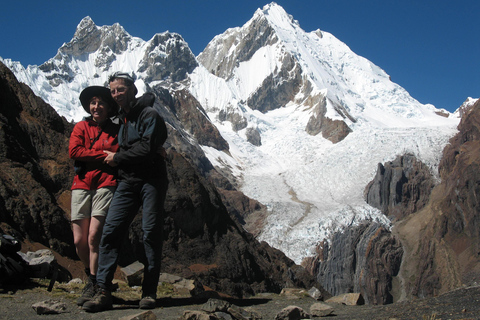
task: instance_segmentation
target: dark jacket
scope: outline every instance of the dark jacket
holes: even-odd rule
[[[114,160],[118,165],[118,181],[124,180],[133,183],[152,179],[167,179],[166,166],[162,154],[163,145],[167,138],[167,129],[164,120],[153,107],[155,96],[151,93],[144,93],[130,109],[129,114],[120,113],[120,118],[122,122],[118,136],[119,148],[118,152],[114,155]]]

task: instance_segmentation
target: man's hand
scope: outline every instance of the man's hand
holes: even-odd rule
[[[116,167],[118,164],[113,160],[116,153],[107,150],[103,150],[105,151],[103,152],[107,154],[107,156],[104,160],[104,164],[105,163],[113,167]]]

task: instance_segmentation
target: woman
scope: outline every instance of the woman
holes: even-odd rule
[[[107,155],[106,151],[116,152],[118,148],[118,141],[117,137],[119,125],[112,122],[110,118],[118,114],[118,106],[111,96],[109,89],[101,86],[89,86],[82,91],[79,98],[84,109],[90,116],[77,123],[72,132],[69,145],[69,157],[75,160],[75,170],[76,174],[73,181],[72,190],[71,215],[73,236],[77,254],[84,265],[88,280],[77,303],[80,306],[95,295],[96,274],[98,266],[98,254],[99,244],[106,215],[117,184],[115,169],[103,162]]]

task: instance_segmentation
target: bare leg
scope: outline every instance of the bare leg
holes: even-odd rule
[[[90,253],[88,241],[89,237],[89,231],[90,219],[88,218],[84,218],[86,219],[76,220],[72,222],[72,227],[74,242],[76,249],[77,254],[80,259],[86,268],[90,268]]]
[[[90,271],[92,275],[96,275],[98,267],[99,245],[105,220],[105,216],[95,216],[91,218],[91,219],[88,237],[89,250],[90,260]]]

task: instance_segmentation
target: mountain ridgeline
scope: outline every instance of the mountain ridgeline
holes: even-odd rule
[[[41,65],[24,68],[20,63],[1,59],[1,162],[0,217],[3,231],[16,234],[25,240],[39,242],[69,257],[75,257],[68,222],[72,166],[67,154],[68,138],[74,122],[86,115],[77,100],[81,89],[89,85],[107,85],[108,75],[119,70],[133,72],[140,92],[153,92],[156,97],[155,107],[168,124],[169,136],[166,145],[170,185],[167,197],[163,271],[197,279],[215,290],[239,297],[267,291],[278,292],[286,286],[317,287],[327,296],[350,292],[361,292],[367,303],[380,304],[417,297],[432,296],[473,282],[480,272],[478,253],[478,210],[475,200],[476,186],[479,103],[466,104],[457,115],[419,103],[377,66],[352,52],[346,45],[327,32],[316,30],[308,33],[276,3],[258,9],[245,25],[229,29],[214,38],[199,56],[195,57],[181,36],[171,32],[157,33],[148,42],[130,35],[119,24],[98,27],[88,16],[80,22],[71,41],[65,43],[53,58]],[[131,227],[122,266],[141,256],[139,217]]]

